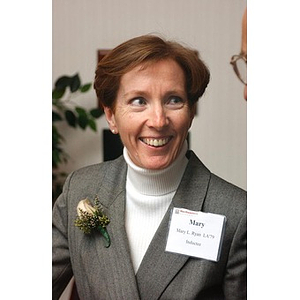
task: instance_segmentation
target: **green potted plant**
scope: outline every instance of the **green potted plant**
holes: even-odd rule
[[[74,96],[77,95],[88,92],[93,84],[90,83],[82,84],[79,75],[75,74],[74,76],[62,76],[57,79],[52,90],[52,198],[53,203],[62,190],[62,186],[67,174],[59,170],[60,165],[67,162],[69,157],[63,147],[65,139],[59,131],[57,125],[58,122],[64,122],[74,128],[78,128],[84,130],[88,128],[96,132],[97,130],[95,119],[99,118],[103,113],[102,109],[96,107],[88,110],[81,106],[74,103]]]

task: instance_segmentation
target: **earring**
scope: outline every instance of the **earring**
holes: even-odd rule
[[[113,128],[112,133],[115,134],[115,130]]]

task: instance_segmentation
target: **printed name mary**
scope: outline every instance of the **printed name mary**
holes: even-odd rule
[[[205,224],[201,222],[198,222],[195,220],[190,219],[190,224],[189,222],[190,225],[199,226],[201,228],[203,228]]]

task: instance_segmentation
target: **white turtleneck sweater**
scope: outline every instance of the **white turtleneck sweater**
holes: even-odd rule
[[[187,150],[187,143],[186,141],[179,155],[175,161],[168,167],[162,170],[152,170],[144,169],[135,165],[130,158],[125,147],[123,151],[124,157],[128,165],[126,188],[126,201],[125,224],[130,247],[133,266],[136,273],[148,247],[159,225],[169,206],[181,180],[187,164],[188,160],[185,155]]]

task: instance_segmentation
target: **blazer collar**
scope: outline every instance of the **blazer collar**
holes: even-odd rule
[[[145,300],[147,299],[152,300],[157,299],[160,297],[164,290],[173,279],[189,258],[188,256],[172,253],[165,252],[166,243],[167,239],[171,209],[177,207],[200,211],[204,202],[210,179],[211,173],[200,161],[192,151],[189,151],[187,155],[189,159],[187,167],[177,191],[167,212],[149,246],[138,271],[136,277],[139,288],[141,299]]]

